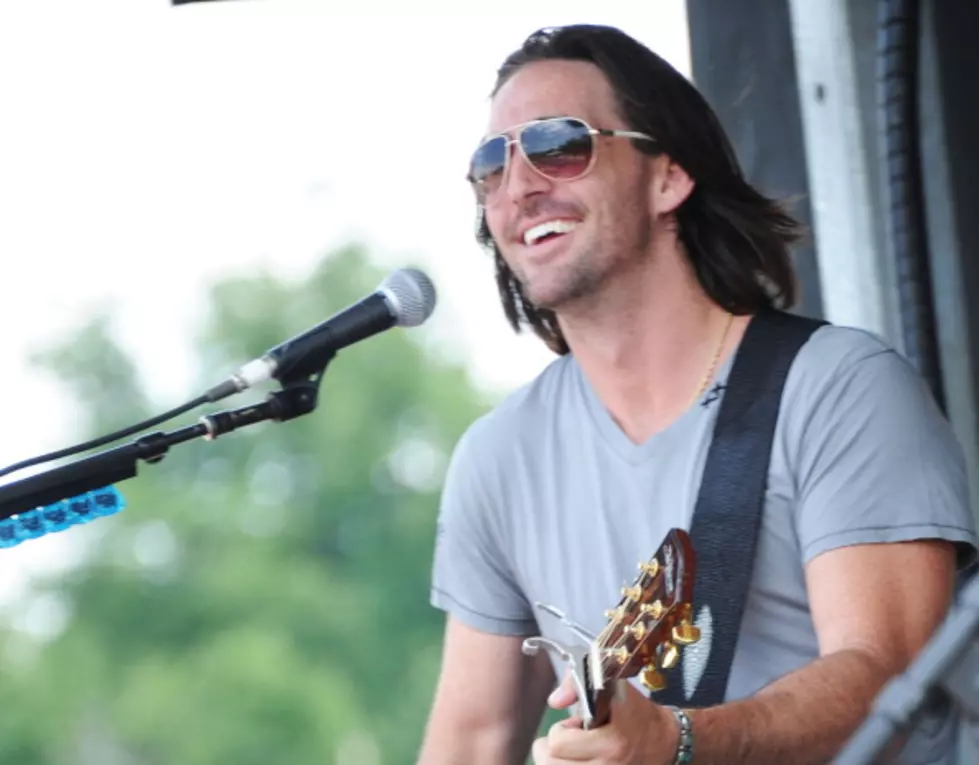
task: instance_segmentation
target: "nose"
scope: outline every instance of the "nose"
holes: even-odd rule
[[[553,183],[533,169],[521,150],[515,144],[508,148],[511,152],[508,164],[507,174],[503,181],[505,194],[512,201],[518,201],[534,194],[546,193],[552,188]]]

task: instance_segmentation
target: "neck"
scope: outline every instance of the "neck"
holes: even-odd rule
[[[732,317],[704,293],[681,251],[674,247],[670,253],[658,253],[605,287],[588,305],[575,305],[558,315],[562,330],[574,356],[603,404],[630,439],[639,444],[669,425],[693,403],[699,392],[740,339],[749,317]]]

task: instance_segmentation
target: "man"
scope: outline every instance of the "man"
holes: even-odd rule
[[[531,753],[537,765],[577,762],[655,765],[680,762],[678,716],[630,684],[607,725],[585,730],[571,717],[534,742],[556,676],[548,657],[522,655],[522,639],[539,633],[567,643],[573,636],[562,622],[534,608],[536,602],[551,604],[596,634],[605,624],[604,614],[671,527],[689,528],[714,420],[736,349],[752,317],[768,306],[790,306],[795,294],[789,250],[798,233],[794,220],[744,181],[720,125],[698,92],[662,59],[617,29],[577,26],[537,32],[503,63],[493,95],[487,136],[473,156],[469,172],[478,200],[481,239],[494,254],[504,311],[515,328],[527,324],[560,356],[538,378],[473,425],[456,446],[440,510],[432,602],[448,613],[442,666],[419,765],[518,765]],[[906,666],[940,622],[953,596],[955,568],[970,559],[976,539],[969,508],[963,459],[949,428],[911,367],[880,339],[864,331],[830,326],[818,328],[798,353],[786,381],[775,437],[753,578],[724,704],[688,711],[695,763],[826,763],[856,729],[885,681]],[[906,744],[901,763],[951,763],[953,730],[947,715],[927,719]],[[555,709],[569,706],[575,696],[566,682],[550,698]]]

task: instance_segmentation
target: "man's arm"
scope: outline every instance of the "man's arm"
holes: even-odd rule
[[[814,558],[805,569],[815,631],[819,641],[820,659],[776,681],[751,698],[689,713],[695,734],[697,763],[735,765],[763,762],[790,762],[796,765],[823,764],[833,757],[865,718],[876,695],[893,675],[902,672],[931,636],[946,613],[954,592],[955,551],[951,543],[927,541],[853,546],[830,551]]]
[[[975,537],[969,511],[964,459],[951,430],[914,368],[901,356],[882,344],[843,329],[813,337],[815,355],[832,362],[829,375],[799,388],[796,405],[786,409],[786,446],[797,484],[796,527],[803,561],[808,599],[820,655],[814,663],[771,684],[753,699],[694,714],[701,731],[697,747],[706,763],[726,745],[736,757],[746,754],[762,760],[825,763],[857,728],[888,678],[904,670],[939,625],[953,597],[957,542],[961,554],[974,547]]]
[[[546,653],[531,657],[521,653],[522,637],[495,635],[475,630],[450,616],[447,621],[441,669],[434,700],[417,765],[524,765],[543,715],[547,696],[556,681]]]
[[[760,764],[823,765],[831,760],[864,719],[872,701],[887,680],[904,669],[938,626],[952,597],[955,556],[953,545],[943,541],[915,541],[845,547],[816,556],[806,568],[813,617],[821,654],[815,661],[781,678],[749,698],[699,710],[686,710],[692,721],[695,765],[751,765]],[[629,685],[609,724],[587,732],[561,722],[535,743],[535,765],[572,761],[614,763],[618,765],[664,765],[674,760],[678,733],[671,714]],[[566,680],[550,702],[559,709],[575,701],[574,687]]]
[[[512,545],[507,514],[509,503],[504,492],[506,468],[500,465],[500,456],[509,453],[509,432],[490,417],[475,422],[458,443],[449,466],[440,505],[430,600],[433,605],[448,614],[442,654],[442,664],[418,765],[524,765],[534,734],[541,722],[548,689],[554,685],[554,673],[546,656],[530,657],[521,653],[522,640],[538,630],[534,613],[510,565]]]
[[[755,763],[806,765],[828,762],[862,722],[886,681],[906,668],[940,624],[953,597],[956,564],[972,564],[977,540],[969,508],[965,463],[954,436],[916,371],[907,361],[868,334],[836,329],[813,335],[809,374],[799,382],[792,405],[784,409],[784,435],[774,448],[783,449],[795,482],[794,524],[819,656],[806,666],[775,681],[750,698],[690,712],[694,738],[694,761],[699,765]],[[612,714],[611,723],[592,732],[553,728],[546,746],[550,755],[573,759],[589,749],[600,752],[607,762],[669,762],[675,751],[677,730],[670,713],[635,691]],[[911,737],[912,745],[931,746],[929,735]],[[563,707],[571,694],[569,687],[557,700]],[[777,622],[767,626],[775,635],[781,627]],[[628,759],[637,751],[646,759]]]

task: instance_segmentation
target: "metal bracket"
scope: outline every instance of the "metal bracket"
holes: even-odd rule
[[[581,625],[575,622],[565,615],[562,611],[551,605],[535,602],[536,607],[557,618],[563,623],[578,637],[591,646],[598,637],[586,629]]]
[[[558,641],[540,636],[525,639],[522,646],[523,653],[530,656],[537,655],[541,649],[548,651],[566,664],[574,685],[578,701],[573,707],[574,713],[581,718],[584,729],[595,727],[595,715],[593,690],[601,690],[604,686],[604,678],[600,671],[601,663],[594,635],[568,618],[558,608],[537,602],[536,607],[559,619],[570,628],[573,633],[584,641],[586,645],[574,646],[566,646]]]
[[[594,719],[594,710],[592,706],[592,699],[584,679],[588,675],[587,660],[592,648],[579,646],[566,647],[558,642],[544,637],[532,637],[524,640],[522,647],[523,653],[529,656],[537,655],[542,648],[555,655],[566,663],[576,690],[578,701],[573,707],[575,714],[582,719],[583,727],[587,729],[593,727]]]

